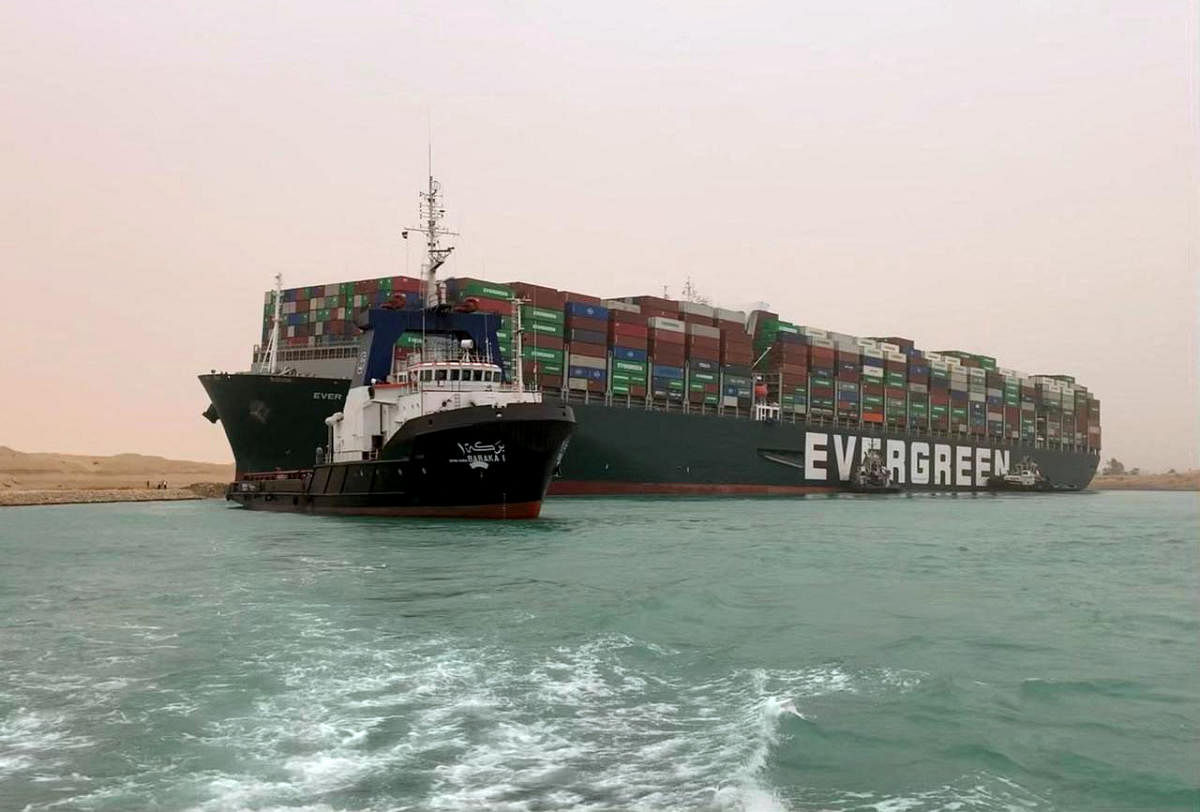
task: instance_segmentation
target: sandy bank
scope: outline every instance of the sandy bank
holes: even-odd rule
[[[16,490],[10,489],[0,490],[0,506],[62,505],[67,504],[123,502],[166,501],[191,500],[210,498],[200,487],[196,490],[184,488],[154,489],[133,489],[129,488],[115,489],[80,489],[64,488],[49,490]]]
[[[1098,490],[1139,490],[1162,491],[1200,491],[1200,471],[1190,471],[1182,473],[1145,475],[1097,476],[1091,481],[1090,488]]]

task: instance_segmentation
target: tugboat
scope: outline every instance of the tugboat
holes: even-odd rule
[[[574,414],[568,405],[543,403],[540,392],[524,390],[518,374],[516,383],[504,383],[502,366],[473,353],[473,342],[464,339],[459,357],[404,362],[388,380],[351,388],[344,410],[327,418],[328,447],[315,450],[318,462],[312,469],[245,474],[228,488],[227,498],[248,508],[324,514],[524,519],[536,517],[574,426]]]
[[[1048,492],[1057,490],[1048,478],[1044,476],[1036,462],[1027,457],[1021,461],[1008,473],[989,476],[987,483],[987,489],[991,491],[1006,492]]]
[[[884,463],[882,456],[878,450],[870,449],[864,453],[862,460],[852,473],[846,490],[853,493],[868,494],[894,494],[902,492],[902,488],[891,481],[891,471]]]

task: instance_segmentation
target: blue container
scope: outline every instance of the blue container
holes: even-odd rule
[[[684,369],[680,367],[666,366],[656,364],[652,366],[652,376],[657,379],[676,380],[682,380],[684,376]]]
[[[885,363],[883,359],[866,356],[863,356],[863,365],[868,366],[883,367]]]
[[[647,351],[643,349],[629,348],[617,346],[613,346],[612,350],[614,358],[622,360],[646,362],[647,358]]]
[[[993,406],[1003,406],[1003,396],[987,396],[986,403]]]
[[[929,366],[921,364],[910,364],[909,371],[910,376],[919,377],[929,376],[930,370]]]
[[[603,306],[587,303],[567,301],[564,308],[564,312],[568,315],[607,320],[609,315],[609,310]]]
[[[606,370],[601,368],[570,366],[568,369],[568,376],[575,378],[583,378],[591,380],[600,381],[605,380],[606,374]]]
[[[859,401],[859,395],[857,392],[849,391],[840,391],[837,398],[839,402],[856,403]]]

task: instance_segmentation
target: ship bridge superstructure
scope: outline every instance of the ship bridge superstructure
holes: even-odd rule
[[[487,359],[465,352],[458,358],[410,359],[396,367],[386,380],[352,388],[347,395],[345,408],[325,419],[328,430],[328,454],[330,461],[339,462],[374,459],[397,431],[410,422],[439,412],[484,407],[498,412],[515,403],[542,403],[541,393],[506,381],[501,366]]]

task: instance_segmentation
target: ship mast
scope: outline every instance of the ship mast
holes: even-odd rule
[[[278,374],[278,348],[280,339],[282,295],[282,278],[281,273],[276,273],[275,278],[273,323],[266,354],[260,364],[261,371],[271,374]]]
[[[402,235],[406,240],[409,230],[425,233],[427,247],[427,255],[422,267],[422,293],[424,307],[428,308],[440,305],[436,277],[437,271],[445,262],[453,250],[453,246],[444,248],[440,246],[440,238],[458,234],[442,227],[441,222],[445,216],[445,210],[440,201],[440,183],[433,177],[430,159],[430,171],[427,190],[419,193],[419,220],[421,224],[402,231]]]

